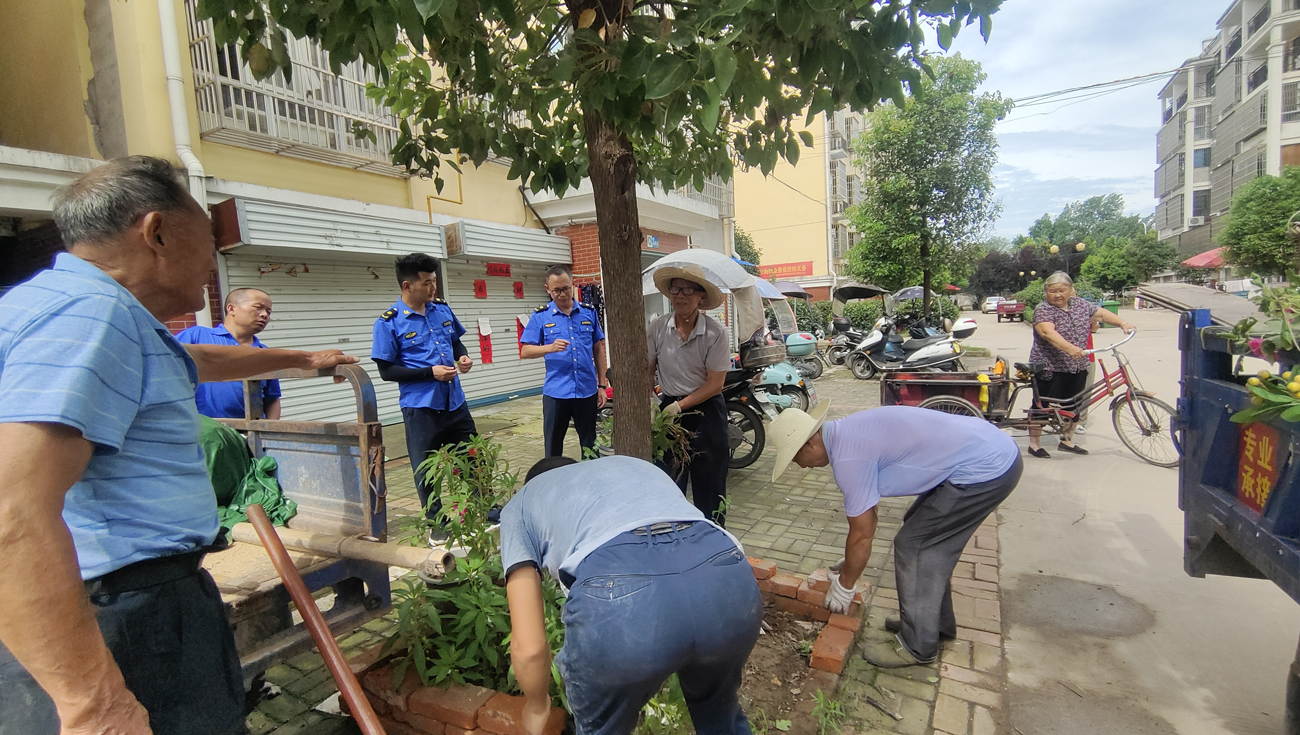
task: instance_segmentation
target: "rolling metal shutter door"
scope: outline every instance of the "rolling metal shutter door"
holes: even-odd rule
[[[386,423],[401,420],[397,384],[382,381],[370,356],[373,322],[398,299],[400,294],[393,274],[392,257],[363,255],[334,258],[320,258],[299,253],[294,255],[257,253],[244,249],[225,255],[229,288],[254,287],[265,291],[272,296],[273,314],[267,329],[258,336],[268,347],[305,350],[341,349],[358,357],[375,385],[380,420]],[[326,379],[282,381],[282,417],[286,420],[323,421],[355,421],[356,409],[352,391],[345,385],[335,385]],[[275,262],[283,265],[275,272],[262,272]],[[299,258],[295,263],[286,258]]]
[[[485,261],[451,257],[445,263],[444,281],[448,292],[446,298],[467,332],[462,340],[475,364],[471,372],[462,377],[462,385],[468,400],[476,404],[487,399],[503,400],[512,397],[540,392],[545,376],[544,359],[521,360],[519,356],[517,336],[516,316],[530,315],[536,307],[549,301],[544,284],[546,265],[511,263],[511,277],[485,276]],[[481,317],[489,318],[492,330],[493,363],[484,365],[480,356],[477,319]],[[480,279],[487,281],[487,299],[475,299],[472,281]],[[512,286],[515,281],[523,281],[525,298],[515,299]]]

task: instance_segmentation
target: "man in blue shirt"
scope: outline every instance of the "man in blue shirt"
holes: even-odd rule
[[[55,194],[54,218],[68,247],[53,266],[0,297],[0,509],[0,644],[0,732],[45,735],[72,733],[231,735],[244,732],[244,693],[238,655],[220,594],[199,561],[218,535],[216,501],[198,442],[199,420],[193,397],[197,382],[231,380],[280,369],[327,367],[356,360],[335,351],[316,353],[210,345],[180,346],[161,322],[206,307],[203,289],[214,267],[215,247],[207,214],[186,192],[185,175],[158,158],[130,157],[104,163]]]
[[[445,446],[467,441],[478,433],[468,408],[458,375],[468,372],[474,364],[461,340],[466,331],[444,300],[437,298],[437,261],[430,256],[417,253],[399,257],[395,264],[396,276],[401,288],[401,298],[374,322],[371,357],[378,367],[382,379],[399,383],[399,402],[404,421],[408,452],[419,497],[428,519],[436,520],[441,507],[441,498],[433,496],[418,467],[430,454]]]
[[[183,344],[212,344],[266,348],[257,336],[269,323],[272,307],[272,298],[260,289],[241,288],[230,291],[224,302],[225,315],[222,324],[213,328],[196,326],[185,329],[175,337]],[[200,383],[195,390],[195,399],[199,413],[212,418],[245,418],[244,382],[228,381],[217,383]],[[281,393],[279,380],[260,381],[263,415],[266,419],[277,420],[281,417],[280,397]]]
[[[506,504],[501,514],[500,541],[510,616],[512,668],[525,700],[522,726],[526,735],[540,735],[550,714],[551,665],[543,609],[541,571],[569,589],[564,606],[565,644],[555,660],[579,735],[630,735],[642,709],[670,675],[677,673],[695,731],[701,735],[750,735],[750,727],[737,699],[743,671],[759,633],[764,610],[753,572],[737,541],[687,501],[671,477],[646,461],[614,455],[579,464],[566,457],[546,457],[529,470],[524,487]]]
[[[574,423],[584,454],[594,451],[598,410],[606,403],[605,382],[606,364],[605,337],[595,310],[574,300],[572,273],[567,266],[557,265],[546,271],[546,287],[553,301],[535,310],[521,337],[521,356],[526,359],[544,357],[546,370],[543,393],[543,413],[546,456],[561,456],[570,420]]]
[[[793,408],[782,412],[768,429],[777,453],[772,479],[776,482],[792,460],[802,468],[830,466],[844,498],[849,527],[844,560],[834,568],[826,603],[832,612],[845,612],[852,602],[858,581],[869,560],[878,521],[877,507],[882,497],[919,496],[908,511],[893,543],[900,618],[886,618],[885,625],[896,637],[863,650],[864,659],[881,668],[897,668],[934,662],[942,639],[956,636],[956,622],[951,599],[950,579],[964,547],[984,519],[1014,490],[1024,467],[1016,444],[1006,433],[982,419],[909,406],[889,406],[862,411],[823,425],[829,401],[823,401],[808,414]]]

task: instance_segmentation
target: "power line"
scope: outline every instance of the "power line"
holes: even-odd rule
[[[826,224],[825,220],[819,220],[819,221],[777,226],[755,229],[745,229],[746,232],[751,233],[769,231],[779,229],[817,225],[824,225]]]

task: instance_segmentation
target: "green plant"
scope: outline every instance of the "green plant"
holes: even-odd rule
[[[754,715],[749,718],[753,735],[770,735],[770,730],[774,729],[780,732],[788,732],[793,722],[789,720],[770,720],[763,709],[759,709]]]
[[[441,496],[442,504],[437,521],[421,520],[421,531],[440,527],[446,531],[451,544],[464,547],[470,555],[486,560],[496,553],[498,540],[489,530],[488,514],[495,507],[502,507],[509,500],[518,482],[517,474],[509,472],[509,465],[500,455],[500,445],[483,436],[475,436],[470,441],[444,447],[430,455],[417,469],[430,489],[430,503]]]
[[[634,735],[689,735],[692,731],[689,714],[677,675],[673,674],[664,682],[659,691],[643,708],[638,725],[634,731]]]
[[[830,317],[829,302],[817,302],[811,303],[803,299],[793,299],[794,308],[798,329],[805,332],[814,332],[817,328],[827,331]],[[818,307],[818,304],[827,304],[824,310]]]
[[[827,735],[831,732],[839,733],[848,715],[839,701],[826,694],[819,688],[814,694],[815,704],[812,715],[818,722],[818,735]]]
[[[931,313],[943,319],[957,320],[960,316],[960,310],[955,301],[945,297],[938,297],[931,302]],[[919,317],[923,311],[923,303],[920,298],[902,302],[897,309],[897,315],[902,315]]]
[[[1015,300],[1026,305],[1027,311],[1035,309],[1045,298],[1045,293],[1042,279],[1038,279],[1031,282],[1023,289],[1014,295]]]
[[[883,314],[883,305],[878,298],[851,302],[845,305],[844,314],[856,328],[864,330],[870,330],[874,324]]]
[[[799,644],[799,653],[805,658],[810,658],[814,647],[814,641],[807,639],[803,639]]]

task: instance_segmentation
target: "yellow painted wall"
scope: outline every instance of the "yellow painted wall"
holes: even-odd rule
[[[0,0],[0,145],[24,148],[67,155],[99,158],[94,146],[91,126],[83,108],[86,86],[92,75],[83,0]]]
[[[412,207],[409,185],[405,179],[358,171],[348,168],[283,156],[235,146],[204,141],[199,155],[207,173],[218,178],[301,192],[401,207]]]
[[[481,168],[474,168],[472,163],[463,166],[464,176],[459,176],[448,166],[443,167],[444,186],[440,194],[432,179],[411,178],[412,206],[421,207],[433,213],[496,222],[510,225],[540,228],[541,224],[526,207],[518,190],[519,182],[506,179],[508,167],[487,161]]]
[[[802,148],[798,166],[793,166],[781,159],[770,176],[764,177],[758,169],[737,173],[734,178],[736,226],[749,233],[762,253],[762,264],[771,264],[813,261],[813,275],[830,275],[827,259],[827,166],[824,116],[818,115],[806,129],[814,136],[814,148]],[[795,130],[804,129],[800,117],[795,124]]]

